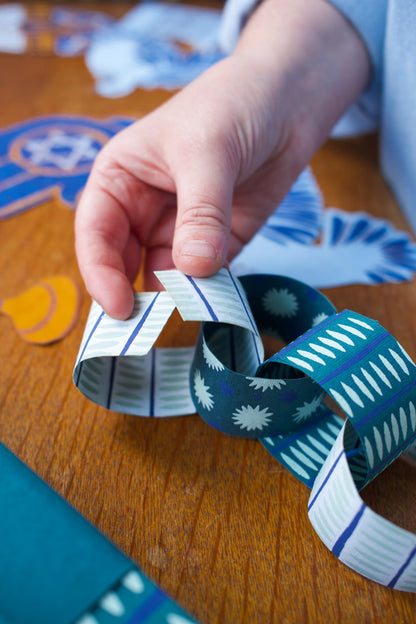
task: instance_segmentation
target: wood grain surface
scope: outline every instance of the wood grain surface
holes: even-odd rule
[[[15,332],[8,318],[0,315],[0,440],[136,562],[145,573],[171,595],[202,624],[393,623],[416,622],[416,596],[381,587],[345,567],[323,545],[308,522],[307,509],[309,490],[277,463],[258,442],[228,437],[209,428],[198,415],[164,420],[137,418],[107,411],[86,400],[72,384],[72,370],[91,302],[84,290],[81,317],[75,329],[61,342],[45,348],[26,344]],[[28,55],[0,55],[0,127],[46,114],[77,114],[105,118],[112,115],[142,116],[170,96],[165,91],[137,91],[126,98],[110,100],[98,96],[82,58],[60,58],[34,44]],[[81,282],[74,253],[73,213],[56,199],[0,223],[0,298],[12,296],[46,275],[64,273]],[[378,169],[376,137],[328,142],[311,163],[327,205],[349,210],[362,210],[390,220],[398,229],[409,229]],[[356,285],[325,290],[338,309],[349,308],[378,320],[404,345],[411,356],[416,359],[416,284],[412,282],[368,287]],[[416,470],[400,459],[363,492],[364,499],[376,510],[410,530],[416,530]],[[175,326],[166,342],[192,341],[194,330]],[[121,16],[129,4],[100,4],[99,8]],[[31,5],[31,9],[47,12],[48,5]]]

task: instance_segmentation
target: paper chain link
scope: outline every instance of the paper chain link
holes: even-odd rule
[[[316,290],[298,281],[283,276],[253,275],[237,279],[225,268],[212,278],[194,279],[174,270],[156,273],[166,291],[137,294],[134,313],[128,321],[116,321],[107,316],[96,303],[92,306],[74,372],[74,383],[86,397],[109,409],[142,416],[174,416],[198,412],[208,424],[227,434],[260,439],[267,450],[297,477],[312,489],[308,509],[310,521],[326,546],[343,562],[363,575],[384,585],[406,591],[416,592],[416,536],[381,517],[365,505],[358,492],[404,451],[411,449],[416,437],[416,365],[392,336],[375,321],[347,310],[338,314],[329,300]],[[155,342],[176,306],[183,319],[202,322],[196,347],[170,349],[152,348]],[[282,340],[287,346],[265,361],[262,334]],[[327,395],[336,402],[346,417],[337,416],[325,403]]]

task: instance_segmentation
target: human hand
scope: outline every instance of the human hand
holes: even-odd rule
[[[89,293],[113,317],[123,319],[131,313],[133,305],[132,284],[139,270],[143,268],[146,288],[159,288],[152,271],[174,267],[197,278],[213,274],[242,249],[276,207],[340,113],[330,98],[324,115],[318,115],[316,96],[310,85],[316,68],[310,57],[311,50],[317,50],[321,64],[326,62],[319,41],[305,39],[300,47],[283,36],[276,51],[275,35],[269,25],[270,13],[266,10],[256,19],[234,54],[218,64],[155,111],[116,135],[99,154],[79,204],[76,217],[76,248],[80,269]],[[289,63],[277,64],[268,48],[289,56]],[[328,3],[315,0],[329,16],[342,19]],[[295,4],[306,10],[305,0],[298,0]],[[310,113],[314,126],[305,114],[306,109]]]

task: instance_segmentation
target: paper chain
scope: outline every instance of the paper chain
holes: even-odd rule
[[[260,439],[267,450],[305,484],[312,488],[308,509],[310,521],[325,544],[340,560],[363,575],[384,585],[406,591],[416,592],[416,536],[381,517],[365,505],[358,492],[414,442],[416,437],[416,372],[414,363],[395,339],[375,321],[347,310],[337,314],[329,300],[316,290],[298,281],[282,276],[255,275],[236,278],[224,268],[213,278],[192,279],[175,270],[156,273],[166,290],[161,292],[137,294],[134,312],[130,320],[122,322],[111,319],[96,304],[92,306],[74,372],[74,383],[88,398],[110,409],[143,416],[173,416],[198,412],[213,427],[228,434]],[[202,321],[196,348],[156,349],[153,345],[176,306],[184,320]],[[261,333],[282,339],[288,345],[265,362]],[[323,401],[328,394],[346,415],[345,419],[333,413]]]

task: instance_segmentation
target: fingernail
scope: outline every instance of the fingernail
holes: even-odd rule
[[[216,259],[217,255],[216,250],[212,244],[204,240],[192,240],[194,241],[189,241],[183,244],[180,252],[182,256],[190,256],[211,259]]]

